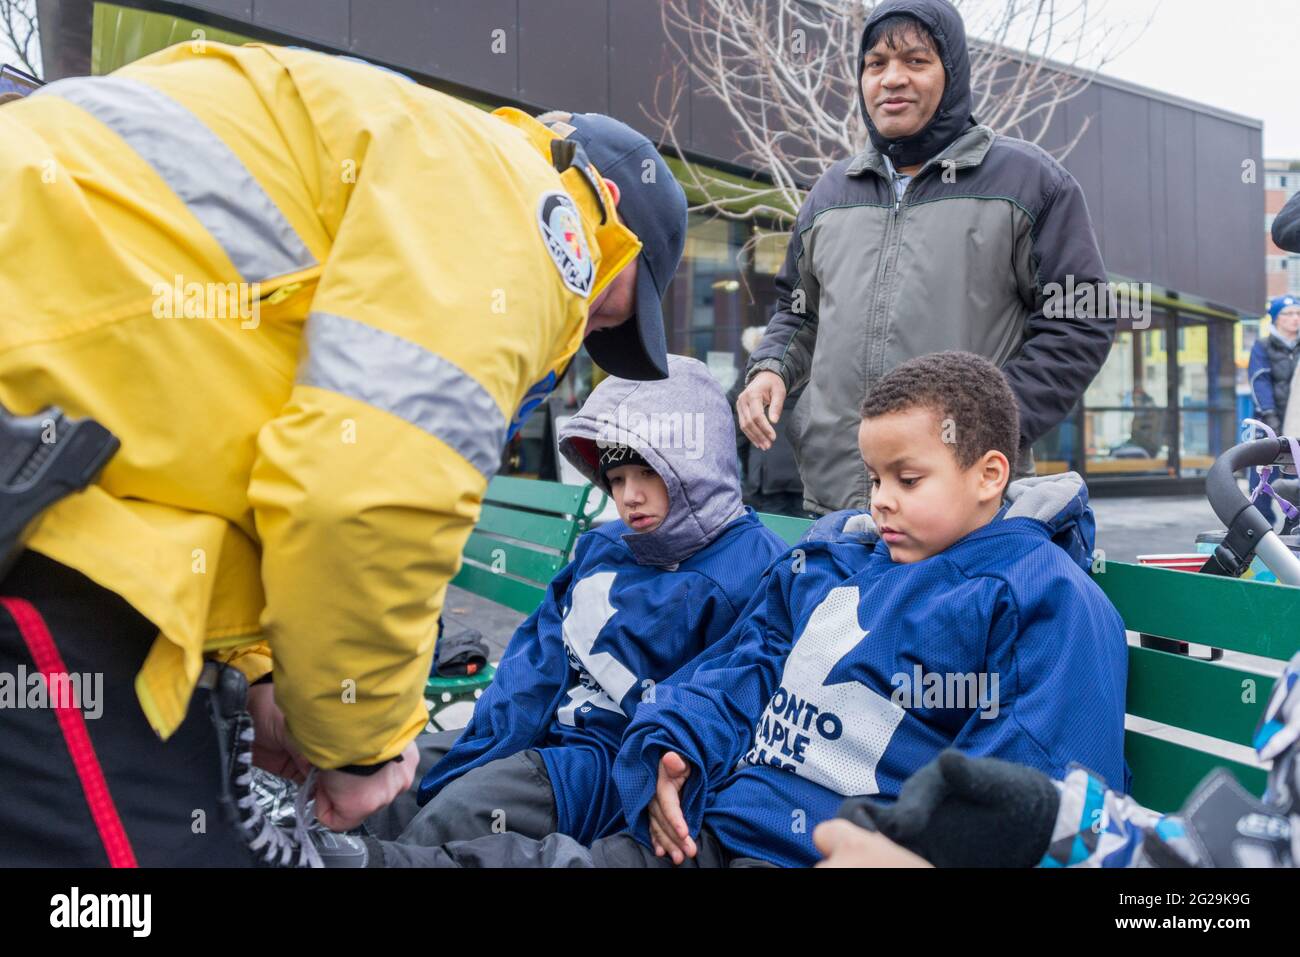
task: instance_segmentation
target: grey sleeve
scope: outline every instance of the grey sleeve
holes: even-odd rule
[[[1281,249],[1294,253],[1300,253],[1300,193],[1296,193],[1285,205],[1275,218],[1272,229],[1272,237],[1275,244]]]
[[[804,243],[804,235],[813,217],[813,202],[810,197],[803,203],[793,228],[784,263],[774,281],[779,295],[775,311],[769,322],[765,337],[750,357],[745,380],[749,381],[760,371],[773,371],[782,376],[788,391],[793,391],[806,384],[810,375],[817,334],[819,285],[811,271]]]
[[[1032,444],[1056,426],[1073,409],[1104,363],[1114,338],[1116,322],[1107,309],[1063,308],[1059,298],[1048,311],[1046,289],[1054,285],[1063,290],[1097,284],[1096,303],[1107,304],[1106,273],[1081,186],[1061,167],[1061,177],[1032,226],[1030,255],[1016,258],[1020,289],[1031,292],[1033,310],[1026,321],[1025,340],[1020,350],[1003,367],[1020,407],[1022,441]]]

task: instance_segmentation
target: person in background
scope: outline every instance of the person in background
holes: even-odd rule
[[[777,436],[769,449],[765,450],[754,444],[738,425],[736,432],[736,446],[741,465],[744,501],[757,512],[803,517],[808,514],[803,507],[803,484],[795,454],[785,422],[779,421],[773,425]],[[746,329],[742,335],[742,344],[748,356],[760,344],[766,328],[755,326]],[[745,384],[742,374],[728,394],[728,402],[734,409]],[[792,414],[801,392],[788,397],[784,407],[787,414]]]
[[[1300,350],[1300,299],[1288,295],[1276,297],[1269,304],[1269,314],[1272,326],[1270,335],[1260,337],[1252,348],[1248,369],[1249,380],[1256,419],[1262,421],[1279,434],[1283,432],[1283,420],[1286,415]],[[1257,500],[1257,506],[1268,519],[1274,520],[1273,499],[1265,497]],[[1252,469],[1248,474],[1252,494],[1259,483],[1258,471]]]

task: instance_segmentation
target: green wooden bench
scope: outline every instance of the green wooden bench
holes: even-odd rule
[[[1285,663],[1300,647],[1300,588],[1216,577],[1108,561],[1093,576],[1120,613],[1128,630],[1245,653]],[[1275,679],[1221,661],[1213,662],[1130,645],[1126,710],[1130,715],[1238,745],[1248,746]],[[1137,731],[1127,731],[1125,754],[1133,775],[1131,790],[1136,801],[1163,812],[1179,809],[1196,785],[1215,767],[1227,767],[1252,794],[1263,794],[1267,775],[1261,768]],[[761,521],[792,546],[811,524],[810,520],[763,514]]]
[[[1093,576],[1120,613],[1128,630],[1249,654],[1284,663],[1300,649],[1300,588],[1109,562]],[[1222,661],[1213,662],[1130,645],[1126,711],[1131,715],[1239,745],[1251,746],[1254,731],[1275,679]],[[1265,770],[1137,731],[1126,732],[1126,756],[1133,774],[1132,795],[1144,805],[1163,812],[1179,808],[1199,781],[1215,767],[1227,767],[1252,794],[1262,794],[1267,779]]]
[[[529,615],[543,599],[549,580],[568,563],[577,537],[589,528],[593,520],[604,509],[607,496],[598,488],[500,476],[491,479],[478,522],[464,549],[462,567],[451,584]],[[450,705],[478,698],[494,677],[495,670],[491,664],[475,675],[447,678],[431,674],[426,683],[425,696],[430,705],[431,730],[442,729],[436,717]]]

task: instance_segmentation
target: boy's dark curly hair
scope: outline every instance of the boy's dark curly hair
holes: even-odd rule
[[[949,351],[922,356],[905,362],[889,372],[871,388],[861,408],[863,419],[919,408],[932,410],[942,425],[950,419],[954,453],[962,469],[969,468],[990,450],[1000,451],[1006,456],[1014,473],[1017,460],[1020,434],[1018,408],[1015,398],[1002,371],[986,358],[969,352]]]

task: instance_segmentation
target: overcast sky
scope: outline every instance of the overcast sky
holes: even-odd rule
[[[1141,36],[1102,72],[1119,78],[1264,121],[1265,158],[1300,159],[1300,0],[1110,0],[1103,15],[1139,26],[1154,16]]]

